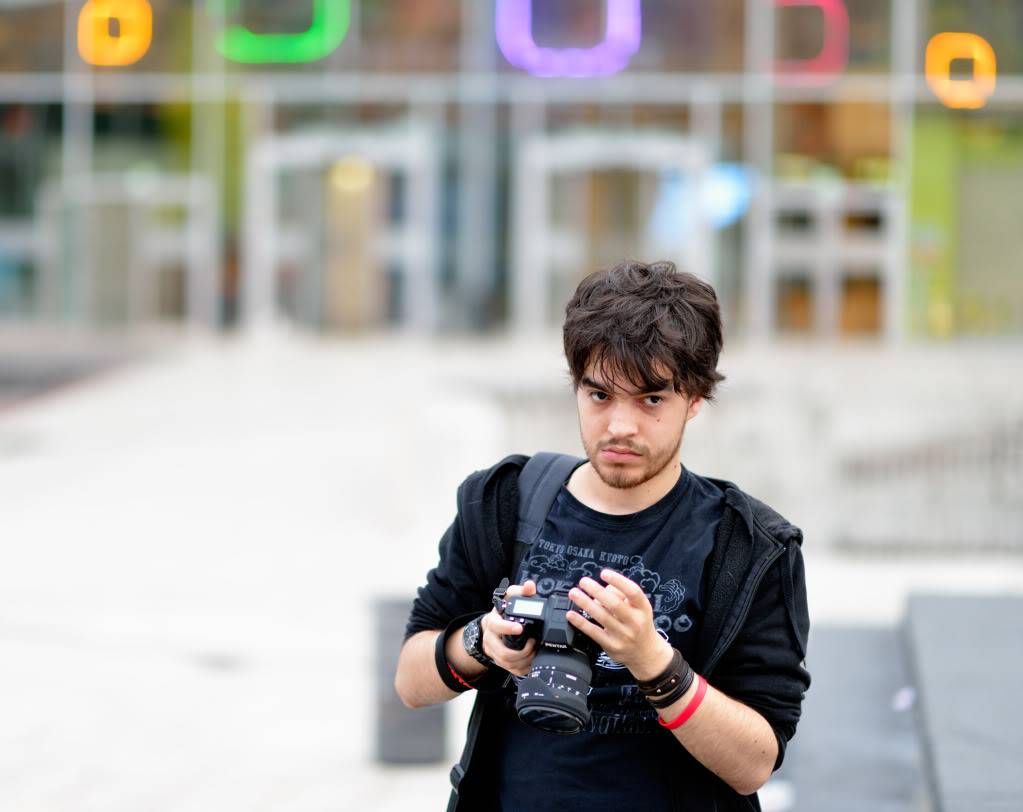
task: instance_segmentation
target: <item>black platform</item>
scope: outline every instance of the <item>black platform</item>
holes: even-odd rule
[[[923,742],[924,768],[933,808],[937,812],[1010,812],[1023,808],[1023,597],[920,596],[911,597],[903,630],[919,694],[918,717]]]
[[[895,709],[896,696],[904,700],[910,680],[895,628],[845,628],[817,624],[812,629],[806,662],[813,678],[796,735],[788,747],[786,759],[773,780],[789,781],[794,794],[794,805],[789,808],[801,812],[919,812],[922,786],[919,746],[912,711]]]

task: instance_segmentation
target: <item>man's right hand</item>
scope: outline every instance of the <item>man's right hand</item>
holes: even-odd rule
[[[519,650],[508,647],[503,639],[504,635],[516,636],[523,633],[523,628],[519,623],[504,619],[495,608],[481,619],[482,639],[482,649],[500,667],[511,673],[521,676],[528,674],[535,653],[536,643],[535,639],[529,639],[523,649]],[[517,596],[529,597],[536,594],[536,583],[529,579],[522,585],[511,585],[505,594],[505,599]]]

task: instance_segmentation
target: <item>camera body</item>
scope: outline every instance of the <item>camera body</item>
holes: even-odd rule
[[[519,682],[515,707],[521,720],[539,729],[562,734],[579,733],[589,720],[588,696],[592,677],[592,666],[600,650],[592,640],[569,623],[566,614],[574,608],[566,590],[558,590],[546,598],[537,596],[495,599],[495,606],[504,619],[520,623],[524,629],[520,635],[504,635],[505,644],[517,650],[523,649],[529,639],[537,640],[537,649],[529,674]]]
[[[530,638],[537,640],[538,648],[560,650],[572,647],[579,638],[588,639],[574,628],[567,620],[567,613],[574,607],[566,592],[555,592],[548,598],[536,596],[526,597],[513,597],[504,601],[498,608],[499,613],[506,619],[519,623],[523,628],[521,635],[504,635],[504,642],[510,648],[522,650]]]

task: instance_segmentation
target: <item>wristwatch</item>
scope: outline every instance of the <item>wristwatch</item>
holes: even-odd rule
[[[482,643],[482,630],[480,621],[484,615],[481,615],[471,621],[464,627],[462,641],[466,652],[475,660],[486,667],[489,668],[495,665],[494,661],[484,653]]]

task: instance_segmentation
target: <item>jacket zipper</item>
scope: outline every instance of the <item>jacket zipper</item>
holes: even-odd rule
[[[718,644],[713,655],[704,668],[705,675],[711,673],[716,666],[719,659],[732,643],[743,626],[752,602],[760,583],[767,570],[781,555],[786,548],[782,546],[775,550],[761,562],[759,571],[755,573],[752,583],[744,596],[739,616],[733,625],[733,629],[725,640]]]

